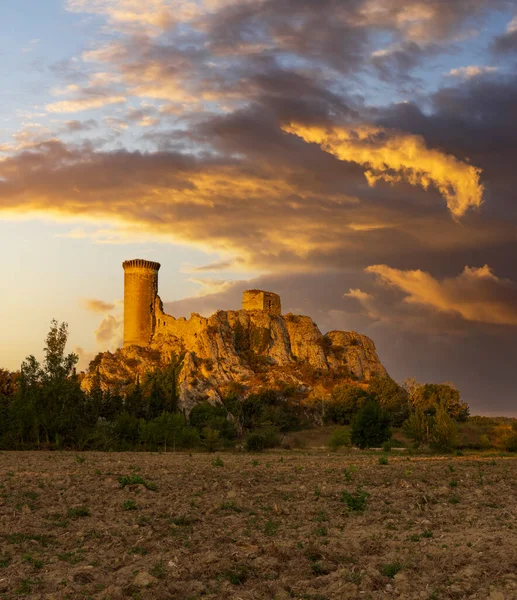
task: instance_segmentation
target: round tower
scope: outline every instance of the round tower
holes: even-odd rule
[[[159,263],[141,259],[135,259],[123,262],[124,276],[124,346],[136,345],[145,347],[149,345],[154,331],[155,320],[154,309],[155,300],[158,292],[158,272],[161,266]]]

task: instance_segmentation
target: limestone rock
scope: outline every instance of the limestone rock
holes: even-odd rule
[[[139,378],[143,381],[145,374],[169,366],[173,357],[181,357],[181,365],[176,374],[176,388],[180,407],[188,414],[195,404],[205,399],[214,404],[220,402],[230,387],[238,384],[243,396],[265,387],[282,389],[289,385],[300,400],[327,397],[335,385],[355,381],[363,385],[375,376],[387,376],[386,370],[380,362],[372,339],[354,332],[332,331],[324,336],[310,317],[290,314],[284,316],[263,310],[219,311],[208,318],[193,313],[189,319],[172,317],[163,313],[161,302],[157,296],[156,317],[156,328],[150,344],[146,347],[131,345],[118,350],[114,353],[107,352],[100,355],[92,362],[82,384],[85,389],[90,389],[98,376],[102,388],[122,393]]]

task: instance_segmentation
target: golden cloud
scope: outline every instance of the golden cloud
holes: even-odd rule
[[[51,113],[68,113],[84,111],[85,110],[101,108],[108,105],[122,103],[126,101],[125,96],[89,96],[85,97],[55,102],[46,105],[46,110]]]
[[[115,304],[102,301],[102,300],[90,298],[91,299],[83,299],[81,302],[82,305],[86,310],[97,313],[106,313],[110,311],[115,309]]]
[[[479,180],[481,169],[461,161],[440,151],[428,148],[424,139],[420,136],[396,132],[369,125],[346,128],[336,128],[329,129],[293,124],[283,126],[284,131],[295,135],[310,143],[316,143],[325,151],[343,161],[352,162],[366,167],[365,176],[370,186],[374,186],[377,181],[381,179],[390,183],[407,182],[414,186],[419,186],[427,190],[431,185],[435,186],[446,200],[448,208],[455,217],[461,217],[469,208],[482,205],[483,188]]]
[[[439,312],[457,314],[467,321],[503,325],[517,325],[517,286],[513,281],[498,278],[487,265],[480,268],[465,267],[464,271],[458,276],[441,280],[437,280],[428,273],[420,270],[401,270],[382,265],[372,265],[365,271],[375,274],[381,282],[398,289],[407,294],[404,299],[405,303],[425,306]]]

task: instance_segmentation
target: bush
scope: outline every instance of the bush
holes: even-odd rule
[[[388,415],[383,411],[377,401],[371,400],[366,403],[361,409],[354,420],[352,427],[351,441],[355,445],[362,449],[374,447],[380,447],[383,443],[391,438],[390,420]]]
[[[246,438],[244,446],[247,451],[254,452],[262,452],[265,448],[265,439],[263,434],[258,432],[252,432]]]
[[[351,493],[346,490],[342,492],[341,497],[341,501],[346,504],[351,511],[358,512],[364,512],[366,507],[367,502],[370,495],[368,492],[364,491],[359,487],[358,487],[355,493]]]
[[[417,446],[425,442],[429,442],[429,428],[428,421],[426,416],[421,408],[418,408],[410,414],[408,418],[403,424],[403,429],[407,436],[414,441]]]
[[[349,448],[351,444],[349,431],[342,427],[334,430],[329,439],[328,444],[329,448],[335,453],[339,448],[344,447]]]

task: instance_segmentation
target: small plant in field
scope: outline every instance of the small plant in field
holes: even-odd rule
[[[147,489],[151,491],[157,491],[157,485],[153,482],[149,482],[145,480],[142,476],[134,474],[136,475],[119,476],[118,480],[121,487],[124,488],[131,485],[139,485],[137,484],[143,485]]]
[[[233,585],[243,585],[248,578],[249,574],[248,566],[244,565],[236,565],[233,569],[223,572],[222,575]]]
[[[403,569],[403,564],[397,561],[391,563],[386,563],[381,566],[380,570],[381,574],[387,577],[392,578]]]
[[[357,468],[355,465],[351,465],[347,470],[346,466],[343,470],[344,475],[346,480],[348,481],[352,481],[353,477],[353,473],[357,472]]]
[[[451,464],[449,464],[448,467],[449,472],[451,473],[455,471],[455,469],[453,465]]]
[[[130,511],[137,510],[137,506],[136,502],[132,499],[128,499],[124,501],[123,506],[123,510],[128,511]]]
[[[319,536],[324,537],[328,535],[328,529],[325,527],[320,527],[315,530],[315,534]]]
[[[385,455],[383,455],[379,457],[378,462],[379,465],[388,465],[388,457]]]
[[[342,492],[341,497],[341,501],[346,504],[351,511],[358,512],[365,512],[367,502],[370,494],[358,487],[355,493],[351,493],[346,490]]]
[[[267,520],[264,526],[264,534],[267,536],[274,536],[277,534],[280,524],[279,522],[271,520]]]
[[[163,561],[158,561],[149,571],[150,575],[157,578],[158,579],[162,579],[165,577],[166,573],[165,567]]]
[[[416,542],[420,541],[420,535],[418,534],[412,534],[409,538],[410,541],[415,542]]]
[[[315,498],[320,498],[321,496],[321,491],[319,487],[317,485],[314,491],[314,494]]]
[[[90,511],[85,507],[74,507],[67,510],[67,517],[70,518],[82,518],[90,516]]]
[[[0,568],[4,568],[8,567],[12,559],[11,560],[11,556],[7,555],[0,555]]]
[[[85,461],[86,460],[85,457],[78,455],[75,456],[75,461],[79,464],[83,464]]]
[[[217,467],[224,467],[224,463],[220,456],[217,456],[216,458],[211,461],[212,466]]]
[[[259,465],[260,463],[260,461],[256,459],[253,459],[251,462],[253,467],[255,467]]]
[[[327,513],[323,511],[320,511],[316,516],[314,519],[314,521],[319,522],[328,522],[329,520]]]
[[[433,533],[431,531],[425,530],[421,535],[422,538],[431,538],[433,537]]]
[[[239,513],[243,511],[242,510],[235,502],[236,501],[229,501],[227,502],[223,502],[220,507],[220,510]]]
[[[33,567],[38,570],[42,568],[44,564],[42,560],[33,558],[30,554],[26,554],[22,556],[23,560],[23,561],[29,564]]]
[[[450,504],[458,504],[459,502],[459,498],[456,496],[451,496],[448,501],[449,501]]]
[[[143,556],[148,554],[148,550],[144,547],[140,546],[136,546],[134,547],[129,550],[130,554],[135,554]]]
[[[451,480],[449,483],[449,487],[454,488],[456,488],[458,486],[458,482],[455,480]]]
[[[328,575],[331,571],[326,567],[317,562],[315,562],[311,564],[311,568],[312,572],[315,576],[321,576]]]

